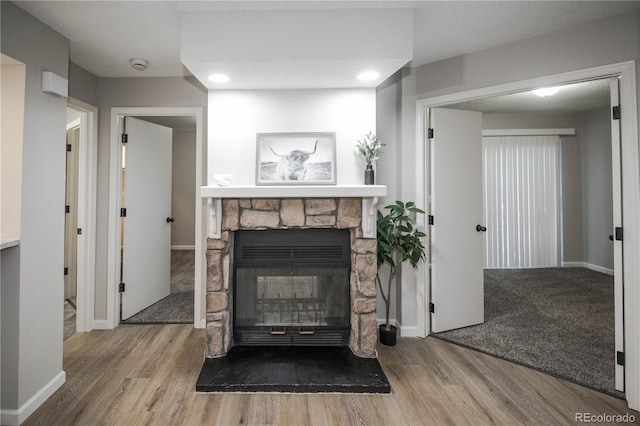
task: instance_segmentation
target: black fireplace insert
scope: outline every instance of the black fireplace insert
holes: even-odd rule
[[[350,332],[350,234],[348,230],[321,229],[240,231],[235,233],[234,263],[233,322],[235,345],[322,346],[347,346]]]

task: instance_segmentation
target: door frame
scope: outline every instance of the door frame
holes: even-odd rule
[[[67,102],[68,106],[81,112],[80,119],[80,126],[78,175],[77,226],[83,230],[82,234],[78,235],[77,246],[76,323],[76,332],[90,331],[97,328],[95,320],[95,305],[94,301],[96,281],[96,222],[97,208],[96,204],[97,194],[98,144],[98,108],[75,98],[69,97]]]
[[[633,261],[640,258],[640,164],[638,141],[638,119],[635,60],[619,63],[525,80],[521,81],[416,100],[416,141],[423,142],[426,136],[425,116],[429,108],[486,97],[495,96],[530,90],[540,87],[558,85],[581,81],[620,76],[620,105],[624,115],[621,125],[623,219],[625,230],[623,274],[625,278],[624,297],[625,380],[625,395],[630,407],[634,409],[640,408],[640,266]],[[417,143],[417,170],[423,176],[417,176],[416,192],[421,199],[422,206],[427,207],[429,180],[429,152],[425,150],[425,143]],[[417,318],[419,327],[425,336],[429,335],[430,321],[427,307],[430,301],[429,289],[430,285],[428,267],[418,278],[417,293],[426,297],[417,299],[417,313],[425,312],[425,316]]]
[[[205,310],[204,286],[206,273],[206,264],[203,259],[206,248],[206,239],[203,232],[206,205],[199,195],[203,180],[203,114],[202,107],[112,107],[111,111],[110,126],[110,147],[108,227],[107,248],[107,309],[106,328],[111,329],[116,327],[120,321],[120,309],[118,288],[120,273],[119,251],[121,226],[119,213],[121,204],[121,140],[122,118],[128,116],[196,116],[196,183],[195,236],[194,314],[194,328],[204,328],[206,323]]]

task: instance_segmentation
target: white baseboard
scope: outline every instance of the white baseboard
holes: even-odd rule
[[[35,394],[17,410],[0,410],[0,422],[2,425],[15,426],[19,425],[23,422],[66,382],[66,373],[62,370],[48,383]]]
[[[614,270],[585,262],[562,262],[562,267],[581,267],[612,276],[614,276]]]
[[[609,275],[614,276],[614,270],[596,265],[588,263],[585,262],[584,267],[591,270]]]
[[[420,336],[419,336],[417,326],[400,326],[400,335],[403,337],[422,337]]]
[[[395,319],[390,319],[390,324],[396,327],[399,331],[399,336],[404,337],[419,337],[418,333],[417,326],[403,326]],[[379,318],[377,320],[378,326],[385,324],[385,319]]]
[[[195,250],[195,245],[172,245],[171,248],[171,250]]]
[[[562,262],[561,265],[563,267],[585,267],[584,264],[585,266],[584,262]]]
[[[93,328],[91,329],[98,330],[106,330],[111,329],[111,326],[110,328],[107,320],[94,320],[93,323]]]

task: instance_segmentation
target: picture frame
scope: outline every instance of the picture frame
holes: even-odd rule
[[[336,171],[336,132],[304,132],[300,133],[257,133],[256,154],[256,185],[336,185],[337,180]]]

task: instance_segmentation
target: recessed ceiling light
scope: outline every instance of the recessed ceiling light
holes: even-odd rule
[[[557,93],[560,89],[560,87],[550,87],[548,88],[544,88],[533,90],[532,92],[536,95],[540,97],[548,97],[553,95]]]
[[[213,74],[209,75],[208,80],[213,83],[226,83],[230,81],[230,79],[227,75],[223,74]]]
[[[373,71],[367,71],[360,74],[359,74],[357,78],[362,81],[373,81],[379,78],[380,76],[379,72]]]

